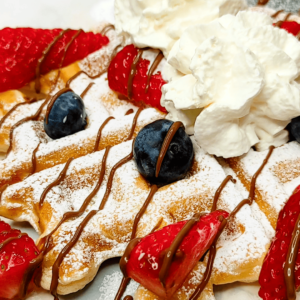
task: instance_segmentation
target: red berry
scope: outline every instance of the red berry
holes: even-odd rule
[[[284,266],[286,259],[288,250],[292,237],[293,230],[300,211],[300,193],[299,191],[300,187],[296,187],[295,191],[279,214],[276,230],[276,234],[273,240],[268,253],[264,261],[260,275],[259,280],[261,287],[258,295],[265,300],[287,299],[286,290],[286,286],[284,276]],[[295,274],[295,282],[296,290],[300,285],[300,252],[299,249],[296,261]]]
[[[292,21],[285,21],[281,24],[280,28],[284,29],[288,32],[294,35],[294,36],[298,36],[297,35],[300,31],[300,24],[296,23],[298,22]]]
[[[129,277],[132,278],[163,299],[171,299],[172,295],[179,289],[187,276],[199,260],[209,248],[213,242],[218,232],[221,222],[218,217],[221,216],[227,218],[229,214],[224,211],[216,211],[202,217],[192,228],[188,234],[183,240],[179,248],[181,255],[173,260],[166,281],[165,288],[159,280],[159,274],[162,266],[163,256],[187,221],[183,221],[166,227],[143,238],[132,251],[128,262],[126,266],[126,271]]]
[[[29,265],[39,254],[39,252],[32,239],[26,235],[19,238],[12,240],[7,244],[0,248],[0,298],[12,299],[18,296],[23,278],[26,271]],[[0,244],[6,241],[10,238],[15,237],[19,237],[21,233],[19,230],[14,230],[7,224],[0,220]]]
[[[0,92],[8,90],[21,88],[35,78],[35,71],[39,60],[50,43],[58,36],[62,29],[54,29],[50,30],[46,29],[19,28],[15,29],[9,28],[0,29]],[[74,41],[68,50],[62,66],[66,66],[85,57],[89,54],[99,49],[104,45],[108,44],[109,41],[107,37],[100,34],[95,34],[91,32],[86,33],[82,32]],[[45,74],[52,70],[59,68],[64,54],[64,50],[66,46],[72,38],[78,32],[75,30],[70,30],[63,35],[56,43],[43,63],[41,67],[41,74]]]
[[[162,93],[161,90],[162,86],[166,83],[163,79],[160,72],[152,75],[150,79],[150,86],[148,91],[146,94],[147,77],[150,61],[145,59],[140,59],[140,60],[137,66],[137,70],[133,80],[132,92],[132,99],[136,101],[141,101],[147,105],[155,107],[164,112],[166,112],[165,108],[160,105],[160,101]],[[138,53],[138,49],[133,45],[128,45],[121,50],[115,57],[111,62],[108,71],[108,79],[110,88],[126,96],[128,92],[128,80],[133,62]]]

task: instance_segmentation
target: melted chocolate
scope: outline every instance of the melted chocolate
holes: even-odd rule
[[[68,88],[65,88],[56,93],[54,96],[52,96],[47,107],[46,115],[45,116],[45,121],[47,125],[48,123],[48,121],[49,115],[54,104],[58,97],[65,93],[70,91],[73,92],[73,90],[67,87]]]
[[[206,286],[210,279],[212,273],[214,260],[215,260],[216,252],[216,244],[220,236],[227,224],[227,220],[223,217],[221,222],[222,222],[219,228],[218,233],[211,247],[210,248],[209,257],[205,272],[201,283],[196,289],[192,296],[191,295],[190,300],[197,300]]]
[[[29,236],[25,233],[20,233],[19,235],[15,237],[11,237],[7,239],[1,243],[0,244],[0,250],[13,241],[21,238],[24,236]]]
[[[83,100],[84,98],[88,92],[95,83],[93,82],[91,82],[81,94],[80,96]]]
[[[284,20],[281,20],[275,23],[274,26],[281,28],[282,24],[286,21],[288,20],[288,19],[291,15],[291,13],[289,13],[285,16]]]
[[[136,128],[137,120],[142,110],[142,108],[139,108],[136,112],[135,117],[134,115],[132,126],[129,134],[126,140],[124,141],[130,141],[128,140],[132,139],[134,132]]]
[[[25,102],[19,103],[12,107],[1,120],[0,123],[0,128],[1,128],[6,119],[19,107],[24,105],[33,103],[37,101],[37,99],[33,98],[35,99],[31,99],[27,102]]]
[[[50,53],[50,52],[53,47],[63,35],[69,31],[70,31],[70,29],[66,29],[66,30],[61,31],[58,35],[48,46],[43,53],[41,58],[38,61],[35,74],[36,76],[35,87],[36,93],[40,93],[41,84],[40,83],[40,70],[43,63],[47,57]]]
[[[123,277],[123,278],[118,291],[116,296],[114,300],[121,300],[122,297],[126,289],[126,288],[130,281],[130,278],[126,277],[128,278]]]
[[[145,91],[147,94],[150,86],[150,81],[151,77],[156,69],[160,63],[161,61],[164,57],[163,53],[160,50],[159,52],[152,64],[148,72],[147,79],[147,83]]]
[[[156,168],[156,172],[155,174],[156,178],[158,177],[161,167],[163,160],[166,154],[172,140],[174,136],[179,129],[179,128],[184,127],[183,123],[181,122],[174,122],[170,128],[163,142],[157,161]]]
[[[133,297],[129,295],[128,295],[123,299],[126,300],[133,300]]]
[[[34,150],[32,154],[32,166],[30,175],[34,174],[36,170],[36,154],[39,148],[40,144],[40,142],[38,145]]]
[[[48,185],[44,191],[43,192],[40,198],[39,204],[40,208],[42,208],[45,198],[48,193],[53,187],[58,185],[64,178],[67,172],[68,168],[70,164],[73,160],[75,158],[69,158],[63,169],[55,181]]]
[[[166,254],[164,256],[163,261],[159,275],[160,282],[161,282],[164,287],[165,285],[167,276],[168,276],[171,265],[173,261],[175,255],[185,237],[186,237],[195,224],[199,221],[202,215],[200,214],[195,214],[184,226],[180,231],[172,243]]]
[[[92,152],[96,152],[98,150],[99,144],[102,134],[102,132],[104,128],[110,120],[114,119],[115,118],[111,116],[107,118],[100,127],[98,131],[96,139],[94,148]]]
[[[101,30],[100,34],[104,36],[105,35],[111,30],[115,30],[115,26],[112,24],[110,24],[106,26]]]
[[[284,10],[280,10],[276,12],[272,15],[271,16],[272,18],[276,18],[280,13],[284,12]]]
[[[131,68],[128,80],[127,89],[127,95],[128,99],[132,99],[133,80],[135,75],[136,75],[137,67],[139,62],[142,57],[142,55],[144,51],[144,49],[138,49],[138,52],[131,66]]]
[[[130,240],[131,238],[132,240],[135,236],[137,231],[137,227],[139,222],[141,218],[145,212],[154,195],[157,191],[158,189],[157,185],[152,185],[151,188],[150,192],[148,196],[140,210],[136,216],[134,220],[132,232]]]
[[[41,113],[45,105],[47,104],[49,97],[47,97],[43,104],[40,107],[35,114],[29,117],[27,117],[19,121],[14,125],[12,126],[10,130],[9,141],[9,147],[7,151],[6,158],[12,149],[12,147],[13,133],[16,128],[21,125],[28,121],[35,120],[37,120]]]
[[[122,271],[124,278],[127,278],[127,274],[126,267],[128,262],[130,258],[130,255],[132,251],[138,244],[141,240],[141,238],[133,238],[135,239],[131,239],[127,246],[125,251],[119,263],[121,271]]]
[[[233,177],[229,175],[228,175],[217,190],[214,197],[213,204],[211,210],[211,212],[214,212],[217,208],[217,203],[221,193],[229,181],[233,179]]]
[[[163,221],[163,217],[161,217],[158,222],[155,226],[151,231],[150,234],[156,231],[161,225]]]
[[[258,0],[257,5],[266,5],[269,1],[270,0]]]
[[[296,222],[293,230],[292,237],[289,247],[284,267],[284,277],[286,285],[287,291],[287,299],[290,300],[295,300],[296,298],[295,281],[295,269],[296,261],[298,253],[300,241],[300,215],[299,215]]]
[[[125,114],[125,115],[129,115],[135,112],[134,111],[133,109],[129,109]]]

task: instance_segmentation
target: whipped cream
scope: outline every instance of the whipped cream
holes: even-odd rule
[[[296,38],[282,29],[277,28],[272,25],[272,19],[265,14],[253,12],[239,12],[237,16],[229,15],[224,16],[207,24],[191,26],[185,30],[181,37],[174,45],[168,57],[168,67],[164,72],[169,82],[163,88],[162,104],[169,112],[167,118],[174,120],[179,120],[184,123],[189,134],[195,134],[196,142],[209,153],[226,158],[245,154],[254,144],[259,151],[264,150],[271,145],[280,146],[288,141],[288,134],[284,129],[291,119],[300,115],[300,86],[297,81],[300,65],[300,44]]]
[[[225,14],[236,14],[238,11],[247,7],[244,0],[115,0],[115,23],[117,31],[124,34],[128,38],[127,43],[133,43],[140,48],[148,46],[162,50],[167,58],[169,52],[175,41],[179,39],[184,30],[189,26],[203,23],[207,23]]]

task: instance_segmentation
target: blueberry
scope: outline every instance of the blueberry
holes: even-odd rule
[[[71,135],[84,129],[87,123],[87,117],[84,104],[80,96],[71,91],[69,91],[62,94],[57,98],[52,107],[48,117],[48,123],[46,123],[46,118],[44,121],[44,128],[49,137],[56,139]]]
[[[289,131],[290,135],[290,141],[294,141],[295,139],[299,144],[300,142],[300,116],[295,118],[291,120],[291,122],[287,127],[286,129]]]
[[[172,140],[163,161],[158,177],[156,179],[155,174],[157,161],[164,139],[173,123],[172,121],[164,119],[165,120],[158,120],[144,127],[139,133],[136,138],[134,146],[134,158],[139,172],[151,183],[161,185],[168,184],[181,179],[185,177],[192,164],[194,155],[193,145],[191,140],[183,128],[179,128]]]

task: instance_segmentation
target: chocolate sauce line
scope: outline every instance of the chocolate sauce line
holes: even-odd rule
[[[43,192],[40,198],[39,205],[40,209],[42,208],[44,201],[48,193],[52,188],[56,186],[64,179],[70,164],[74,159],[75,158],[69,158],[63,169],[60,173],[58,177],[50,184],[49,184]]]
[[[135,74],[136,76],[137,67],[139,62],[142,57],[142,55],[144,51],[144,49],[138,49],[138,51],[136,56],[134,59],[133,63],[132,63],[130,72],[127,85],[127,96],[131,101],[132,97],[133,81]]]
[[[286,21],[288,20],[288,19],[291,15],[291,13],[288,13],[283,20],[281,20],[275,23],[274,26],[277,27],[281,28],[282,24]]]
[[[43,105],[42,103],[41,105],[35,114],[31,116],[25,118],[19,121],[11,127],[9,137],[9,147],[7,151],[6,158],[10,152],[12,148],[13,134],[14,130],[19,126],[29,121],[33,120],[37,120],[41,113],[44,107],[47,104],[48,100],[48,96],[44,101]]]
[[[213,204],[211,210],[211,212],[214,212],[217,208],[217,203],[220,196],[223,190],[229,181],[233,179],[234,178],[230,175],[229,174],[221,184],[217,190],[214,197]]]
[[[142,110],[142,108],[139,108],[136,112],[135,116],[134,116],[131,129],[129,134],[126,140],[124,141],[128,141],[131,140],[134,134],[135,128],[136,130],[137,120]]]
[[[91,82],[80,95],[80,96],[83,100],[84,98],[91,88],[95,83],[93,82]]]
[[[98,131],[95,142],[94,148],[92,152],[96,152],[98,149],[102,134],[102,132],[104,128],[108,123],[110,120],[115,119],[115,118],[111,116],[109,117],[103,122]]]
[[[287,299],[290,300],[294,300],[296,299],[295,278],[295,269],[296,261],[298,253],[300,241],[300,214],[299,214],[293,230],[292,237],[289,247],[284,267],[284,276],[287,292],[286,290]]]
[[[71,240],[63,249],[59,254],[52,268],[52,278],[50,290],[52,295],[58,300],[57,292],[59,273],[59,269],[62,262],[65,257],[75,245],[79,239],[85,227],[92,218],[94,216],[101,210],[103,209],[107,201],[111,191],[112,187],[113,178],[116,170],[129,161],[133,158],[133,150],[134,140],[133,140],[131,153],[122,159],[113,166],[110,172],[108,179],[105,193],[101,202],[98,210],[94,210],[88,213],[88,214],[85,218],[80,224]]]
[[[120,285],[119,289],[116,295],[114,300],[121,300],[122,297],[131,279],[128,277],[123,277],[123,278]]]
[[[24,236],[29,236],[25,233],[20,233],[19,235],[15,237],[11,237],[7,239],[1,243],[0,244],[0,250],[1,250],[7,245],[13,241],[21,238]]]
[[[41,93],[40,92],[41,85],[40,80],[40,70],[43,63],[50,53],[50,52],[55,44],[61,39],[63,35],[69,31],[70,31],[70,29],[66,29],[66,30],[61,31],[55,38],[48,46],[44,52],[43,52],[42,56],[38,61],[38,62],[35,73],[36,78],[35,81],[35,89],[37,94]]]
[[[271,14],[271,18],[276,18],[280,13],[284,12],[284,10],[280,10],[276,12],[272,15]]]
[[[111,30],[115,30],[115,26],[112,24],[108,24],[110,25],[106,25],[101,31],[100,34],[104,36]]]
[[[0,121],[0,128],[1,128],[6,119],[19,107],[24,105],[29,104],[36,102],[37,102],[37,99],[33,98],[35,99],[31,99],[27,102],[25,102],[19,103],[12,107]]]
[[[270,1],[268,0],[258,0],[257,5],[259,6],[260,5],[264,6],[265,5]]]
[[[134,114],[134,110],[133,109],[129,109],[125,114],[125,116],[128,115],[132,114],[133,112]]]
[[[65,60],[65,58],[69,48],[73,43],[78,36],[83,32],[85,32],[81,29],[79,29],[73,36],[69,42],[64,50],[64,54],[62,58],[56,78],[53,89],[51,89],[51,93],[56,87],[61,73],[61,69]]]
[[[65,88],[64,88],[59,91],[54,95],[50,98],[49,104],[48,104],[46,112],[45,119],[46,124],[48,124],[48,121],[49,115],[54,104],[58,97],[67,92],[73,92],[73,90],[67,87]]]
[[[159,52],[152,64],[148,72],[147,77],[147,82],[145,92],[147,95],[150,85],[150,81],[151,77],[156,69],[160,63],[161,61],[164,57],[163,53],[160,50]]]
[[[225,228],[227,224],[227,219],[223,218],[222,222],[219,228],[218,233],[215,238],[214,241],[209,250],[209,257],[205,272],[204,273],[203,278],[201,283],[196,289],[192,295],[189,299],[190,300],[197,300],[205,288],[210,279],[212,273],[214,261],[216,256],[216,244],[220,236]]]
[[[183,123],[178,121],[179,122],[174,122],[168,131],[167,134],[164,139],[163,144],[160,151],[157,161],[155,175],[156,179],[158,177],[161,167],[163,161],[171,142],[174,136],[179,129],[179,128],[184,127]]]
[[[169,271],[175,254],[179,248],[183,240],[188,234],[196,223],[200,220],[202,214],[197,213],[187,222],[177,235],[171,245],[167,252],[164,256],[163,261],[160,272],[159,273],[159,279],[163,286],[165,287],[166,279],[169,274]]]
[[[38,150],[41,143],[38,144],[38,145],[34,150],[32,154],[32,160],[31,158],[32,164],[31,172],[29,176],[35,173],[36,169],[36,154]]]

